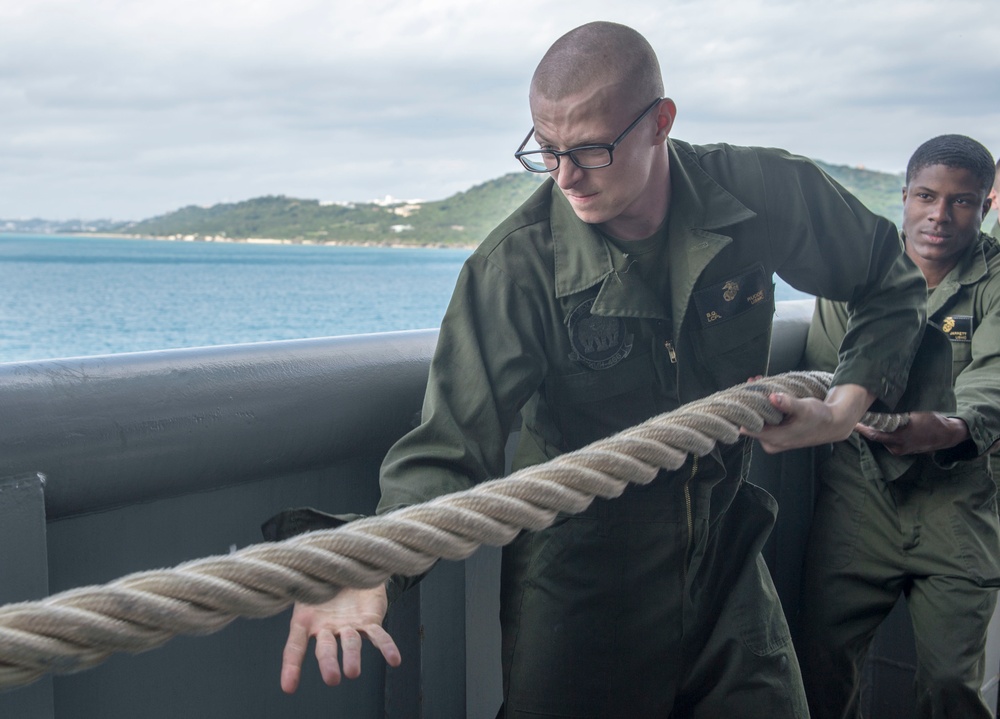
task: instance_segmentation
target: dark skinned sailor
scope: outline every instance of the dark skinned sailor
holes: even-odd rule
[[[916,703],[919,717],[992,717],[981,696],[987,626],[993,613],[1000,576],[1000,546],[995,483],[989,467],[989,450],[1000,436],[1000,246],[980,230],[995,172],[991,156],[981,144],[962,135],[943,135],[920,145],[909,162],[903,194],[905,251],[923,271],[929,287],[928,317],[950,340],[952,361],[919,385],[930,386],[938,377],[954,385],[953,407],[942,407],[940,402],[914,407],[907,426],[889,434],[862,427],[847,441],[838,444],[823,469],[807,554],[801,623],[803,634],[800,656],[813,718],[858,716],[860,669],[875,632],[901,595],[905,596],[917,641]],[[806,359],[811,368],[832,369],[849,321],[846,305],[820,301],[808,337]]]

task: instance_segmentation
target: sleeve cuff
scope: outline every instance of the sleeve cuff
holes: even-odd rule
[[[947,469],[951,469],[957,462],[970,460],[979,456],[980,452],[975,442],[971,439],[968,439],[952,447],[934,452],[932,456],[935,463],[942,468]]]

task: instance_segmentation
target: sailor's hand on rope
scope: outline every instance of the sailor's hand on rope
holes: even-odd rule
[[[757,439],[765,451],[772,454],[798,448],[818,445],[846,439],[874,400],[874,395],[861,385],[846,384],[833,387],[824,400],[809,398],[800,399],[782,392],[770,393],[770,403],[784,415],[784,419],[777,425],[766,425],[758,432],[751,432],[743,428],[740,433]]]
[[[383,584],[373,590],[344,589],[328,602],[318,605],[295,604],[282,660],[281,687],[287,693],[294,693],[298,688],[302,666],[310,638],[316,637],[315,654],[323,680],[328,685],[337,686],[343,677],[354,679],[361,674],[361,649],[364,636],[381,652],[389,666],[398,666],[402,659],[393,638],[381,627],[387,608],[386,590]],[[338,655],[338,639],[342,660],[342,668]]]
[[[890,453],[898,456],[930,452],[953,447],[969,438],[969,431],[965,421],[955,417],[950,417],[934,412],[909,412],[909,422],[892,432],[880,431],[862,424],[857,425],[857,431],[867,439],[884,444]]]

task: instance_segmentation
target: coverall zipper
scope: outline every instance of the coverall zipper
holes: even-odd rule
[[[668,353],[671,364],[676,364],[677,360],[676,353],[672,341],[668,339],[664,341],[664,347]]]

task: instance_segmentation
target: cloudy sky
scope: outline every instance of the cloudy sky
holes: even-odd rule
[[[437,199],[517,169],[511,154],[531,124],[525,96],[532,69],[549,44],[568,29],[597,18],[630,24],[646,34],[660,56],[668,92],[680,109],[673,135],[691,141],[779,146],[824,161],[898,172],[918,143],[945,131],[969,134],[1000,154],[1000,4],[995,0],[650,0],[362,0],[0,0],[0,218],[86,218],[141,219],[191,204],[206,205],[272,194],[318,199],[363,201],[383,197]]]

